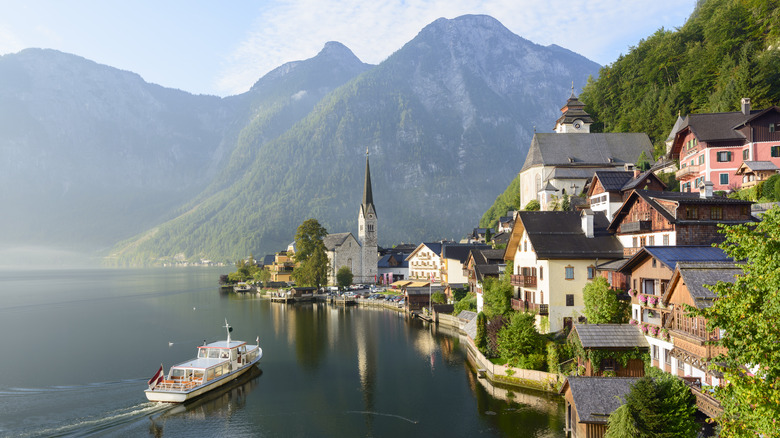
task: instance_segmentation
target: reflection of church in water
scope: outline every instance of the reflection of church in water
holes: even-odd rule
[[[375,283],[377,274],[378,248],[378,219],[373,200],[368,151],[366,151],[366,161],[362,200],[358,214],[358,240],[350,233],[336,233],[327,235],[324,240],[329,263],[328,284],[336,284],[336,274],[341,267],[347,266],[353,274],[353,282],[357,284],[364,284]]]

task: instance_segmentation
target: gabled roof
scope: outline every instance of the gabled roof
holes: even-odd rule
[[[333,251],[336,247],[341,246],[351,235],[350,231],[345,233],[335,233],[329,234],[323,238],[323,243],[327,251]]]
[[[499,277],[503,271],[504,265],[494,264],[487,264],[485,265],[475,265],[474,271],[475,269],[476,280],[480,282],[484,281],[484,277]]]
[[[752,205],[751,201],[720,197],[702,198],[699,193],[683,192],[666,192],[643,190],[633,190],[621,206],[615,213],[613,219],[608,228],[609,231],[615,232],[623,219],[629,212],[634,203],[640,198],[647,202],[654,210],[658,212],[667,220],[671,223],[723,223],[727,224],[734,223],[744,223],[744,221],[737,221],[715,220],[710,221],[677,219],[673,214],[656,202],[662,200],[676,203],[679,206],[686,205]]]
[[[710,246],[701,246],[692,245],[688,246],[647,246],[643,247],[626,262],[620,270],[622,272],[631,272],[632,269],[651,257],[655,258],[663,265],[671,271],[675,270],[677,264],[681,262],[728,262],[732,260],[722,249]]]
[[[408,261],[406,261],[407,254],[391,253],[393,254],[387,254],[381,257],[377,263],[377,268],[408,268]]]
[[[594,179],[597,178],[606,192],[619,192],[627,183],[633,179],[634,171],[606,170],[600,170],[595,172]]]
[[[626,396],[630,391],[632,387],[640,378],[634,377],[579,377],[569,376],[559,393],[564,394],[567,389],[571,390],[575,408],[580,422],[585,423],[606,424],[609,416],[619,407],[623,404]]]
[[[668,186],[656,176],[652,169],[642,173],[636,178],[629,181],[621,188],[621,191],[624,192],[635,189],[640,186],[647,183],[647,179],[655,179],[662,187],[666,188]]]
[[[440,257],[442,252],[442,242],[423,242],[417,246],[417,248],[408,255],[405,260],[408,261],[416,255],[420,251],[424,248],[427,248],[435,254]]]
[[[575,324],[573,326],[576,334],[579,338],[583,348],[614,348],[618,349],[627,348],[649,348],[648,342],[638,328],[629,324]]]
[[[645,133],[536,133],[533,138],[521,172],[536,166],[581,166],[585,165],[612,166],[621,166],[626,163],[635,163],[642,151],[651,156],[653,147],[648,137]]]
[[[675,137],[676,133],[682,128],[685,122],[683,118],[679,115],[678,116],[672,129],[669,135],[666,140],[667,141],[672,141]]]
[[[586,237],[582,229],[582,221],[579,212],[571,211],[521,211],[519,215],[505,253],[505,260],[512,259],[519,244],[519,240],[523,233],[527,232],[533,250],[539,259],[619,259],[623,257],[623,247],[614,235],[605,231],[608,222],[603,212],[594,212],[594,237],[590,238]]]
[[[743,174],[748,170],[755,172],[758,171],[776,171],[780,170],[777,165],[776,165],[770,161],[744,161],[737,170],[736,175]]]
[[[663,298],[664,303],[668,303],[673,292],[678,288],[677,286],[682,279],[691,296],[696,307],[700,309],[710,307],[717,296],[708,286],[712,286],[720,281],[729,283],[733,283],[736,276],[741,275],[743,272],[739,266],[733,262],[679,262],[671,279],[666,293]]]

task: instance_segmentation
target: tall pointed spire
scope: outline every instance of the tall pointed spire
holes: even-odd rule
[[[369,156],[369,152],[367,147],[366,154],[366,163],[365,178],[363,195],[362,206],[364,210],[370,206],[373,206],[373,198],[371,180],[370,175]]]

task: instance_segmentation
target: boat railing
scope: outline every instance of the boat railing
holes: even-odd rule
[[[169,380],[167,379],[157,385],[155,389],[167,390],[174,391],[186,391],[191,389],[204,383],[202,379],[180,380]]]

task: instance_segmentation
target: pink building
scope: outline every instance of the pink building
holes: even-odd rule
[[[742,98],[742,110],[738,112],[695,114],[691,114],[687,116],[675,134],[669,153],[670,159],[679,160],[680,168],[676,174],[681,191],[697,192],[704,181],[712,181],[714,190],[732,191],[742,187],[745,176],[736,172],[744,162],[763,163],[769,167],[770,163],[780,168],[780,108],[775,106],[762,110],[750,110],[750,99]]]

